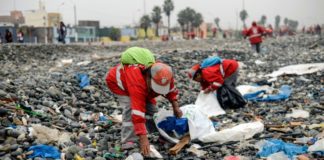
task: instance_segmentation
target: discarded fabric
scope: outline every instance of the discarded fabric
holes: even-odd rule
[[[87,74],[79,73],[76,75],[78,82],[79,80],[79,86],[83,89],[85,87],[90,85],[90,81],[88,75]]]
[[[281,140],[271,139],[267,141],[266,142],[262,148],[257,154],[258,157],[267,157],[272,154],[275,153],[282,151],[291,159],[296,155],[306,153],[308,148],[307,146],[300,146],[290,143],[286,143]]]
[[[59,150],[55,147],[46,145],[35,145],[37,146],[33,146],[28,149],[28,151],[33,151],[33,153],[32,154],[27,157],[29,158],[33,158],[38,157],[47,158],[60,159],[61,154]]]

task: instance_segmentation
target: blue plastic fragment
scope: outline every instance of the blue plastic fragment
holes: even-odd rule
[[[29,158],[33,158],[37,157],[48,158],[59,159],[61,158],[61,154],[59,150],[55,147],[46,145],[35,145],[37,146],[33,146],[28,149],[28,151],[33,151],[33,153],[32,154],[27,157]]]
[[[269,102],[280,101],[288,99],[291,94],[292,91],[290,86],[286,85],[282,85],[284,86],[281,86],[279,93],[274,95],[269,95],[265,97],[261,97],[260,94],[267,92],[265,90],[261,90],[253,93],[246,94],[243,96],[246,100],[250,101],[259,102]]]
[[[189,131],[188,122],[187,118],[177,118],[173,116],[169,116],[171,117],[166,117],[166,119],[158,123],[158,127],[162,129],[167,133],[172,133],[174,130],[177,134],[182,135],[183,135]]]
[[[271,139],[267,141],[262,148],[257,154],[258,157],[267,157],[272,154],[275,153],[283,151],[291,160],[296,155],[303,154],[307,152],[308,148],[307,146],[301,146],[290,143],[286,143],[281,140],[273,139]]]
[[[79,81],[79,85],[82,89],[87,86],[90,85],[90,80],[87,74],[79,73],[76,75],[77,80]]]

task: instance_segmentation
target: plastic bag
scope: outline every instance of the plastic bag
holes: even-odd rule
[[[206,94],[202,91],[201,91],[198,96],[196,101],[195,104],[200,111],[205,114],[209,117],[214,116],[221,115],[226,113],[221,107],[214,93],[210,93]]]
[[[246,102],[241,94],[235,87],[224,84],[224,85],[217,90],[217,98],[222,108],[229,108],[234,109],[244,107],[246,104]]]
[[[177,118],[173,116],[169,117],[165,117],[167,118],[159,123],[158,122],[158,127],[162,129],[169,134],[175,131],[178,135],[183,135],[189,131],[188,124],[188,120],[185,118]]]
[[[267,141],[262,148],[257,154],[258,157],[267,157],[274,153],[280,152],[283,151],[291,160],[293,157],[293,156],[306,153],[308,148],[307,146],[300,146],[290,143],[286,143],[281,140],[271,139]]]
[[[192,140],[203,136],[207,134],[211,134],[215,132],[215,130],[212,121],[203,113],[202,113],[197,105],[186,105],[180,108],[182,110],[184,117],[186,117],[188,120],[189,129],[190,137]]]
[[[218,132],[211,133],[200,137],[199,140],[203,142],[216,142],[221,144],[226,142],[233,141],[240,141],[240,140],[252,138],[255,134],[263,132],[264,128],[264,124],[262,122],[256,121],[258,122],[253,122],[249,123],[241,124],[232,128],[222,130]]]
[[[304,110],[296,109],[292,109],[292,113],[288,114],[286,114],[286,118],[291,118],[289,117],[294,118],[308,118],[309,116],[309,112]]]
[[[208,134],[213,133],[215,132],[212,121],[203,113],[200,111],[197,105],[187,105],[180,108],[182,110],[183,114],[183,118],[187,118],[188,120],[189,132],[191,139],[195,139],[202,136]],[[173,112],[163,109],[154,115],[154,121],[157,126],[159,132],[164,138],[170,142],[174,143],[178,143],[181,137],[171,136],[157,125],[168,117],[173,116]]]
[[[61,157],[60,158],[61,153],[60,152],[56,147],[44,145],[35,145],[37,146],[33,146],[28,149],[28,151],[33,151],[33,153],[32,154],[28,156],[28,158],[32,158],[37,157],[47,158],[60,159]]]

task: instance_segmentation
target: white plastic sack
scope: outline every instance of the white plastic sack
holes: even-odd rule
[[[215,133],[215,129],[214,129],[212,121],[203,113],[202,113],[197,105],[186,105],[180,108],[182,110],[184,117],[186,117],[188,119],[188,123],[190,136],[191,139],[195,139],[203,136],[209,134]]]
[[[324,63],[313,63],[309,64],[305,64],[291,65],[283,67],[278,70],[271,73],[272,74],[265,75],[271,77],[276,77],[285,74],[293,74],[300,75],[313,73],[322,70],[324,70]]]
[[[272,154],[267,157],[267,160],[289,160],[289,157],[282,151],[280,152],[279,152]]]
[[[310,146],[308,149],[309,152],[322,151],[324,151],[324,139],[322,139],[317,141],[316,142],[316,143]]]
[[[206,143],[207,142],[216,142],[221,144],[226,142],[233,141],[240,141],[244,139],[248,139],[252,137],[256,134],[262,132],[264,129],[264,125],[262,122],[258,121],[257,122],[253,122],[249,123],[241,124],[232,128],[221,130],[222,131],[212,133],[201,137],[199,140]]]
[[[195,139],[204,135],[213,133],[216,131],[215,130],[211,121],[207,116],[198,109],[197,105],[186,105],[180,108],[182,110],[183,114],[183,119],[184,117],[188,119],[189,132],[191,139]],[[157,124],[166,119],[166,117],[173,116],[173,112],[163,109],[156,113],[154,117],[154,121],[157,127],[159,132],[164,138],[170,142],[174,143],[178,143],[179,139],[176,137],[172,137],[169,135],[162,129],[157,126]]]
[[[270,91],[274,89],[273,88],[269,86],[265,85],[264,86],[260,86],[244,85],[240,85],[235,88],[243,95],[250,93],[254,93],[258,91],[265,90],[267,91],[265,92],[272,92]]]
[[[217,99],[217,98],[214,93],[210,93],[206,94],[201,91],[199,94],[195,103],[196,107],[203,113],[207,115],[209,117],[214,116],[221,115],[226,113],[221,107]]]

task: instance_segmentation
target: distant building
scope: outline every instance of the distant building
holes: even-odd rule
[[[48,26],[51,27],[58,27],[60,23],[61,20],[62,22],[62,18],[60,13],[48,13]]]
[[[10,15],[6,15],[0,16],[0,26],[10,26],[23,24],[25,21],[25,17],[24,19],[23,15],[21,11],[12,11],[11,10]]]
[[[97,31],[96,27],[86,26],[77,26],[76,29],[77,34],[78,38],[78,41],[81,42],[92,42],[96,40]]]
[[[39,1],[39,8],[38,10],[34,10],[30,11],[24,13],[25,19],[25,25],[29,26],[40,27],[44,27],[48,26],[48,17],[47,12],[46,12],[44,3],[41,1]]]
[[[101,28],[100,27],[100,22],[99,21],[91,20],[79,20],[78,22],[78,26],[91,27]]]
[[[125,27],[127,28],[122,28],[121,31],[121,36],[123,36],[136,37],[137,35],[136,30],[137,29],[133,28]]]

